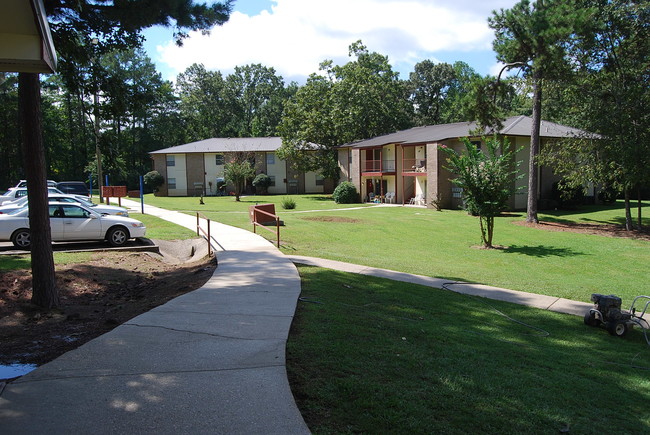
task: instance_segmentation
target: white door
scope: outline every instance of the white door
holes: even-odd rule
[[[78,240],[101,239],[104,237],[101,233],[101,222],[95,215],[81,207],[71,204],[69,205],[62,205],[65,217],[64,228],[64,236],[65,240]]]
[[[65,220],[61,206],[55,205],[49,205],[49,212],[51,232],[51,237],[53,241],[58,241],[63,239],[64,229],[64,222]]]

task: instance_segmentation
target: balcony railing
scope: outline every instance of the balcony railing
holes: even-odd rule
[[[383,172],[381,173],[390,172],[395,172],[395,160],[365,160],[362,166],[363,168],[363,172]]]
[[[426,159],[403,159],[403,172],[423,173],[427,173],[426,163]]]

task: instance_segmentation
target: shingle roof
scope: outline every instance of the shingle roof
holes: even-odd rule
[[[470,132],[474,131],[477,127],[476,122],[461,122],[455,123],[417,127],[344,145],[341,147],[364,148],[396,143],[406,145],[421,144],[470,136]],[[589,137],[594,137],[594,135],[578,129],[546,121],[541,122],[540,136],[544,138]],[[525,116],[518,116],[506,119],[499,134],[511,136],[530,136],[532,122],[532,118]]]
[[[256,137],[254,138],[213,138],[167,148],[150,152],[149,154],[168,154],[191,153],[235,152],[272,152],[277,150],[282,144],[282,139],[279,137]]]

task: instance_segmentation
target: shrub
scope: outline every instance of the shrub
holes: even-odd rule
[[[339,184],[334,191],[332,196],[335,202],[339,204],[346,204],[355,203],[359,202],[359,195],[353,183],[347,181]]]
[[[256,189],[258,188],[260,189],[260,193],[267,193],[268,188],[272,183],[272,178],[267,175],[263,173],[259,173],[252,182],[252,184]]]
[[[296,203],[294,199],[290,197],[283,197],[281,201],[281,204],[282,208],[287,210],[296,208]]]
[[[159,172],[154,170],[149,172],[144,175],[143,180],[145,184],[155,192],[157,192],[159,187],[164,183],[164,178]]]

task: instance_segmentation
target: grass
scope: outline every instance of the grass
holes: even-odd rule
[[[580,318],[519,306],[484,300],[421,286],[309,267],[300,267],[303,295],[309,302],[299,303],[287,348],[287,366],[293,393],[310,429],[316,434],[363,433],[514,433],[601,433],[613,429],[618,433],[649,433],[650,425],[647,403],[650,396],[650,352],[640,331],[634,329],[623,339],[610,336],[604,329],[586,327]],[[526,324],[516,323],[501,313]]]
[[[623,298],[626,305],[637,295],[649,293],[644,272],[650,262],[649,242],[567,232],[552,232],[513,224],[524,219],[523,213],[496,218],[494,243],[508,247],[498,250],[477,249],[480,239],[478,220],[464,212],[446,210],[439,212],[427,209],[404,207],[375,207],[360,209],[334,210],[336,204],[319,197],[302,196],[297,198],[298,208],[295,212],[275,209],[286,225],[281,229],[282,251],[288,254],[312,256],[448,279],[469,281],[518,290],[588,302],[592,293],[615,293]],[[247,210],[250,203],[237,204],[232,198],[211,198],[202,213],[217,221],[252,231]],[[561,220],[566,222],[617,223],[623,215],[622,202],[609,207],[589,207],[580,211],[540,214],[542,220]],[[198,198],[153,198],[148,203],[166,202],[160,206],[177,209]],[[252,197],[251,204],[258,199],[279,203],[283,196]],[[321,207],[312,212],[307,206]]]
[[[176,240],[192,238],[196,237],[196,233],[188,229],[156,217],[149,215],[143,215],[139,213],[131,213],[130,217],[140,220],[146,224],[148,238],[164,240]],[[0,258],[0,271],[27,269],[31,268],[31,259],[30,255],[2,255]],[[54,251],[53,255],[55,264],[61,265],[77,263],[82,263],[89,260],[92,254],[84,252],[73,253],[59,252]]]

